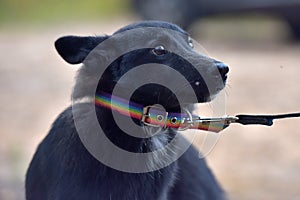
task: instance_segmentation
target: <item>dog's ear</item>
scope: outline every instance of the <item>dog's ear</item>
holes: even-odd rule
[[[96,46],[109,37],[110,36],[105,36],[99,37],[101,36],[93,37],[88,37],[70,36],[66,36],[60,38],[56,40],[55,45],[55,47],[60,56],[67,62],[71,64],[78,64],[83,62],[86,57]]]

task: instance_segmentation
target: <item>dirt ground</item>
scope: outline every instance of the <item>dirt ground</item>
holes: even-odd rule
[[[128,22],[119,20],[107,24],[103,23],[93,24],[66,24],[54,26],[35,28],[22,27],[5,30],[0,30],[0,96],[0,200],[14,200],[24,199],[24,178],[27,167],[38,144],[46,134],[52,122],[61,111],[70,104],[70,94],[74,81],[74,77],[78,66],[71,66],[65,63],[57,54],[52,43],[60,36],[70,34],[90,35],[110,33]],[[234,24],[220,25],[203,22],[202,27],[206,27],[205,31],[200,29],[194,30],[194,36],[206,49],[210,55],[229,64],[230,68],[229,82],[226,89],[227,97],[227,114],[250,113],[256,114],[273,113],[280,113],[300,111],[300,88],[299,84],[300,64],[300,44],[285,41],[275,33],[282,33],[283,25],[272,22],[243,30],[245,34],[235,33],[240,30]],[[299,119],[276,121],[273,127],[233,125],[224,131],[220,140],[214,149],[207,157],[209,164],[230,198],[248,200],[259,199],[263,200],[300,199],[300,130],[300,123]],[[228,32],[228,26],[236,29]],[[226,25],[227,30],[220,29]]]

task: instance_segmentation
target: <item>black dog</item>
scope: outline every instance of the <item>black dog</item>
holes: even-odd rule
[[[78,199],[82,200],[89,199],[142,200],[189,199],[194,200],[199,199],[203,200],[224,199],[223,192],[203,159],[199,159],[198,151],[192,146],[177,160],[162,168],[152,171],[135,173],[121,171],[106,165],[99,161],[87,150],[79,136],[74,117],[74,112],[70,106],[55,121],[49,133],[38,148],[29,167],[26,178],[26,200],[54,200]],[[176,84],[176,80],[172,80],[172,75],[168,74],[168,69],[174,69],[183,75],[196,93],[196,102],[186,102],[189,103],[206,102],[212,99],[218,92],[224,88],[228,70],[227,66],[215,60],[196,53],[187,33],[177,26],[169,23],[154,21],[146,21],[124,27],[111,36],[93,37],[81,37],[69,36],[58,39],[55,44],[56,49],[63,59],[72,64],[83,63],[78,75],[72,99],[79,105],[85,106],[89,104],[81,100],[91,98],[100,93],[112,94],[114,88],[118,82],[125,88],[129,87],[136,83],[135,79],[144,78],[139,76],[121,79],[126,73],[138,66],[149,63],[163,64],[170,67],[156,73],[163,76],[172,84]],[[176,135],[176,130],[171,128],[162,128],[154,137],[140,138],[129,135],[119,128],[115,121],[111,110],[100,106],[95,106],[97,119],[107,137],[114,144],[120,148],[133,153],[148,153],[161,148],[171,142]],[[143,106],[158,104],[162,105],[167,111],[176,112],[181,112],[180,103],[173,91],[159,84],[149,83],[137,88],[130,97],[130,101]],[[126,49],[128,45],[133,45],[148,34],[153,46],[129,51],[116,58],[103,73],[101,77],[96,77],[95,71],[98,63],[104,62],[105,55],[120,48]],[[124,42],[123,33],[132,30],[148,30],[142,28],[160,28],[166,30],[153,35],[145,31],[135,35],[133,40]],[[170,154],[157,155],[154,160],[144,160],[145,164],[154,165],[170,157],[176,156],[173,150]],[[96,46],[105,42],[113,36],[117,37],[113,41],[116,46],[103,46],[107,49],[96,50],[89,60],[88,56]],[[210,77],[213,87],[208,89],[203,77]],[[183,56],[177,55],[168,49],[168,45],[176,48]],[[80,116],[83,121],[88,119],[90,114],[82,112]],[[152,128],[144,125],[138,120],[134,119],[136,124],[150,130]],[[198,63],[195,67],[184,58],[188,58]],[[162,45],[161,38],[169,43],[165,46]],[[112,152],[106,151],[102,153],[110,157]],[[175,31],[180,35],[169,34],[169,31]],[[96,85],[95,90],[90,92],[92,85]],[[222,81],[216,81],[219,73]],[[186,94],[183,86],[184,98],[191,94]],[[87,125],[86,129],[91,129],[92,125]],[[199,75],[199,68],[204,73]],[[138,132],[137,135],[143,135],[143,132]],[[151,42],[143,40],[144,43]]]

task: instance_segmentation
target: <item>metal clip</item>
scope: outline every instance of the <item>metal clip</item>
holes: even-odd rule
[[[182,118],[181,121],[181,125],[183,125],[183,127],[181,126],[177,129],[180,131],[184,131],[190,128],[194,123],[193,117],[190,111],[185,108],[182,109],[186,112],[186,113],[188,116],[188,118]]]
[[[226,126],[231,125],[229,124],[234,123],[240,118],[232,116],[214,117],[206,117],[194,116],[187,110],[185,110],[185,111],[189,117],[187,118],[183,118],[181,123],[183,126],[183,128],[179,128],[180,131],[183,131],[188,129],[196,124],[200,124],[215,123],[222,123]]]
[[[200,123],[218,123],[223,122],[225,126],[226,125],[230,125],[231,123],[235,123],[238,119],[238,117],[230,116],[225,116],[221,117],[212,117],[204,118],[198,117],[198,119],[194,120],[195,122]]]

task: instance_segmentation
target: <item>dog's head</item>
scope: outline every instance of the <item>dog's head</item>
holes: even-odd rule
[[[166,22],[149,21],[132,24],[122,28],[110,36],[85,37],[71,36],[62,37],[55,42],[55,47],[64,60],[71,64],[84,64],[80,70],[75,88],[73,97],[77,98],[90,97],[100,91],[112,93],[116,85],[125,93],[134,88],[130,99],[135,102],[146,106],[156,104],[161,104],[166,108],[170,108],[179,105],[179,99],[185,103],[194,103],[210,101],[216,94],[224,88],[226,82],[228,70],[228,66],[223,63],[201,54],[197,53],[193,48],[193,42],[188,33],[177,26]],[[101,68],[101,73],[95,72]],[[110,61],[109,58],[116,58]],[[107,66],[103,64],[108,62]]]

